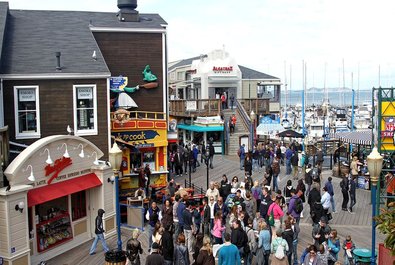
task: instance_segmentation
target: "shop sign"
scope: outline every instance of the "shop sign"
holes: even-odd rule
[[[157,136],[160,136],[158,132],[154,130],[146,130],[144,131],[136,131],[120,132],[116,132],[112,133],[112,137],[113,135],[114,137],[122,140],[128,142],[134,141],[149,140],[153,139]]]
[[[117,77],[110,77],[110,89],[123,89],[128,83],[128,77],[119,76]]]
[[[394,134],[395,126],[395,107],[394,103],[389,101],[384,101],[386,102],[381,102],[381,129],[380,133],[381,139],[381,150],[390,151],[395,150],[395,132]]]
[[[35,93],[35,89],[20,89],[18,90],[19,96],[19,101],[24,102],[34,101],[36,100]]]
[[[215,72],[229,72],[233,71],[233,66],[229,66],[221,67],[213,66],[213,69],[211,69]]]
[[[196,111],[197,107],[197,102],[195,101],[186,101],[186,110],[189,111]]]
[[[60,157],[62,158],[55,160],[54,165],[47,165],[45,168],[45,176],[48,176],[52,174],[53,172],[53,174],[49,179],[47,183],[50,184],[53,180],[54,179],[58,177],[59,173],[69,166],[72,165],[72,161],[71,158]]]
[[[93,99],[93,91],[92,87],[79,87],[77,91],[78,95],[78,99],[80,100],[81,99]]]
[[[393,117],[385,117],[387,118],[382,118],[384,119],[384,123],[385,127],[384,126],[384,131],[381,131],[381,136],[382,138],[387,137],[394,137],[395,123],[395,118]]]

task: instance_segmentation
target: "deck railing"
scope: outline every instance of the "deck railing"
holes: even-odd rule
[[[169,115],[180,116],[194,117],[199,116],[211,116],[220,115],[221,109],[220,99],[193,99],[189,100],[169,100]]]
[[[243,106],[248,115],[253,110],[255,114],[260,115],[262,114],[263,115],[269,114],[269,106],[270,102],[269,99],[259,98],[257,99],[238,99],[239,103]]]
[[[115,121],[116,120],[121,121],[125,121],[139,119],[161,120],[166,120],[166,114],[162,112],[158,112],[140,111],[128,111],[123,109],[119,109],[119,110],[110,113],[111,121]]]

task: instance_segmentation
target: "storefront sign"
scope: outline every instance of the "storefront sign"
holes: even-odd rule
[[[34,101],[36,100],[35,93],[35,89],[20,89],[18,90],[19,96],[19,101],[23,102]]]
[[[213,66],[213,71],[216,72],[229,72],[233,71],[233,66],[229,66],[221,67]]]
[[[381,137],[381,150],[387,150],[385,151],[395,150],[395,132],[394,134],[395,126],[395,105],[390,101],[384,101],[386,102],[381,102],[381,131],[379,132]]]
[[[79,87],[77,91],[79,101],[81,99],[93,99],[93,91],[92,87]]]
[[[118,76],[120,77],[110,77],[110,89],[123,89],[128,83],[128,77]]]
[[[50,184],[53,180],[53,179],[57,178],[60,172],[69,166],[72,165],[72,161],[71,158],[67,158],[63,157],[59,159],[58,159],[55,161],[53,166],[49,165],[48,164],[45,168],[45,176],[48,176],[53,173],[53,174],[49,179],[47,183]]]
[[[128,142],[135,141],[148,140],[153,139],[157,136],[160,136],[158,132],[154,130],[147,130],[143,131],[136,131],[120,132],[116,132],[112,133],[112,137],[113,136],[116,138],[122,139],[124,141]]]

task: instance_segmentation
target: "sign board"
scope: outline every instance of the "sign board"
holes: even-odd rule
[[[117,77],[110,77],[110,89],[123,89],[128,83],[128,77],[119,76]]]
[[[197,102],[195,101],[186,101],[186,110],[189,111],[196,111],[197,109]]]
[[[390,101],[391,102],[382,102],[381,105],[381,115],[382,117],[380,123],[381,121],[381,131],[379,132],[381,137],[382,142],[381,149],[386,151],[395,150],[395,132],[394,134],[395,126],[395,107],[394,102]]]
[[[79,87],[77,90],[77,95],[78,99],[93,99],[93,88],[91,87]]]
[[[36,99],[35,93],[36,93],[35,89],[31,89],[32,88],[28,89],[20,89],[18,90],[19,96],[19,101],[22,102],[35,101]]]
[[[139,141],[149,140],[153,139],[157,136],[161,136],[160,135],[157,131],[153,130],[145,130],[143,131],[133,131],[117,132],[113,132],[112,135],[116,137],[114,138],[119,138],[126,142]]]

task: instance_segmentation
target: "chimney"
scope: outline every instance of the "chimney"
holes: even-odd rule
[[[61,52],[55,52],[56,60],[56,70],[60,70],[62,69],[60,64],[60,60]]]
[[[119,11],[117,15],[120,21],[123,22],[138,22],[140,21],[139,16],[139,12],[136,10],[137,6],[137,0],[118,0],[118,4],[117,5],[120,10]]]

